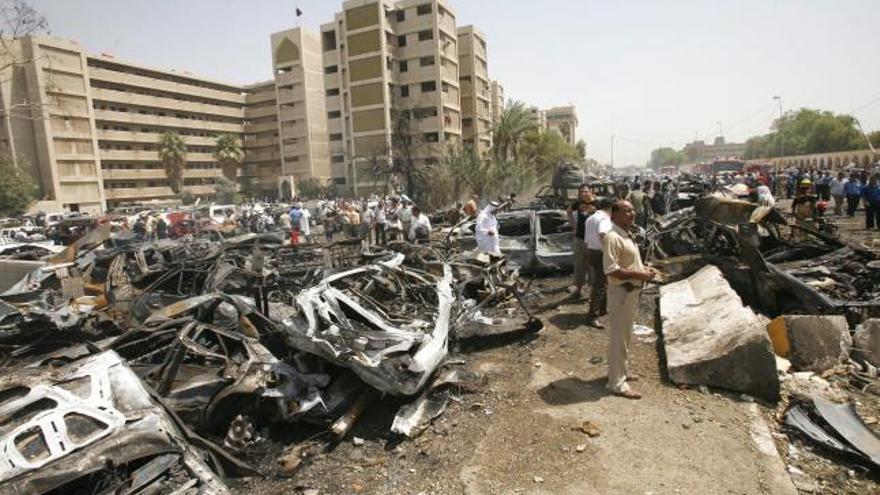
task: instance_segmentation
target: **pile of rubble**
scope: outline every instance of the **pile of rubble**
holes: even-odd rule
[[[789,223],[777,210],[713,194],[698,199],[692,207],[673,212],[648,229],[643,245],[655,262],[670,275],[659,290],[657,326],[668,379],[679,386],[712,387],[740,394],[742,400],[760,399],[776,405],[779,428],[869,472],[880,473],[880,437],[868,426],[879,421],[871,413],[865,418],[857,411],[856,404],[874,412],[880,408],[880,382],[877,369],[880,364],[880,254],[866,246],[848,245],[819,231]]]
[[[392,424],[394,434],[415,437],[445,410],[449,386],[465,387],[478,381],[456,360],[448,360],[450,344],[500,335],[530,335],[544,327],[523,302],[524,285],[503,258],[448,248],[402,244],[377,251],[355,242],[290,247],[276,234],[251,234],[223,239],[218,233],[147,243],[99,227],[60,253],[39,258],[40,266],[0,295],[0,364],[5,368],[0,389],[0,482],[17,492],[38,493],[87,490],[102,493],[226,493],[224,477],[273,475],[244,463],[272,425],[301,423],[325,427],[324,448],[341,440],[373,400],[394,395],[403,403]],[[288,475],[299,465],[303,447],[288,446],[278,468]]]

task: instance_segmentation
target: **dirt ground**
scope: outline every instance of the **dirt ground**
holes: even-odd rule
[[[390,433],[391,421],[401,402],[388,398],[375,401],[343,442],[309,457],[291,477],[281,477],[275,462],[285,443],[322,436],[322,429],[293,425],[288,430],[267,432],[268,441],[249,460],[258,462],[268,478],[232,482],[234,493],[375,494],[715,494],[880,493],[880,483],[860,468],[825,452],[779,426],[785,405],[760,404],[734,394],[714,390],[677,388],[663,378],[654,334],[634,336],[629,367],[640,377],[633,387],[644,395],[638,402],[612,396],[605,392],[607,331],[585,328],[586,302],[566,300],[567,277],[537,279],[532,287],[546,327],[537,337],[453,350],[453,358],[465,361],[460,366],[478,373],[482,382],[475,392],[455,392],[447,410],[421,436],[413,440],[397,438]],[[637,323],[654,329],[656,289],[644,292]],[[880,403],[875,395],[855,394],[862,417],[880,416]],[[860,240],[875,238],[855,220],[842,221],[846,235]]]

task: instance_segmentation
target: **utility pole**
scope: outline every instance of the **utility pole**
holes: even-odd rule
[[[772,98],[778,101],[779,109],[779,130],[778,128],[780,143],[780,158],[784,157],[784,136],[782,132],[783,114],[782,99],[781,95],[777,95]]]
[[[723,125],[722,121],[717,121],[716,123],[718,124],[719,128],[719,138],[720,136],[723,140],[724,135],[723,132]]]
[[[614,150],[615,136],[616,135],[612,134],[611,139],[611,166],[612,170],[614,166]]]

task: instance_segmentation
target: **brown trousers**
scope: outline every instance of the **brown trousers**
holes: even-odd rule
[[[604,273],[603,258],[603,254],[601,250],[586,249],[587,266],[591,291],[590,296],[588,318],[596,318],[606,313],[607,300],[606,291],[607,281]]]

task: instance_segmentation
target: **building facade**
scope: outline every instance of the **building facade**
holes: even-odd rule
[[[461,104],[458,46],[455,14],[445,0],[406,0],[394,3],[386,0],[351,0],[343,3],[343,11],[336,14],[334,22],[322,25],[321,32],[323,46],[331,161],[336,184],[356,195],[383,188],[395,160],[422,163],[440,162],[447,146],[461,143]]]
[[[719,159],[737,159],[743,156],[745,151],[746,143],[727,143],[724,138],[719,136],[715,138],[713,144],[708,144],[704,141],[700,140],[693,141],[685,146],[682,151],[687,155],[690,162],[695,163],[710,162]]]
[[[459,75],[461,94],[462,136],[464,145],[474,147],[480,155],[486,153],[491,146],[492,108],[492,98],[490,82],[488,76],[487,53],[487,46],[485,36],[473,26],[465,26],[458,29]]]
[[[498,80],[492,80],[490,83],[490,108],[492,123],[494,126],[500,119],[500,117],[505,107],[505,95],[503,86]]]
[[[339,194],[362,194],[387,187],[391,170],[441,162],[449,146],[474,145],[483,153],[491,146],[490,129],[503,108],[503,88],[489,79],[485,36],[472,25],[457,29],[455,13],[446,0],[348,0],[339,13],[316,34],[297,27],[270,35],[272,80],[248,85],[229,84],[178,71],[159,69],[117,59],[108,54],[92,55],[75,42],[47,36],[18,39],[0,57],[22,62],[7,66],[0,87],[4,112],[0,121],[0,145],[39,183],[42,210],[102,211],[127,204],[176,199],[159,156],[159,138],[168,131],[181,135],[187,149],[182,191],[211,201],[223,176],[214,156],[216,137],[229,133],[240,141],[244,154],[236,177],[242,191],[257,197],[291,197],[299,182],[310,179],[335,184]]]
[[[566,141],[569,145],[575,145],[576,139],[576,130],[578,125],[578,121],[575,107],[572,105],[566,106],[554,107],[544,110],[545,127],[560,134]]]

